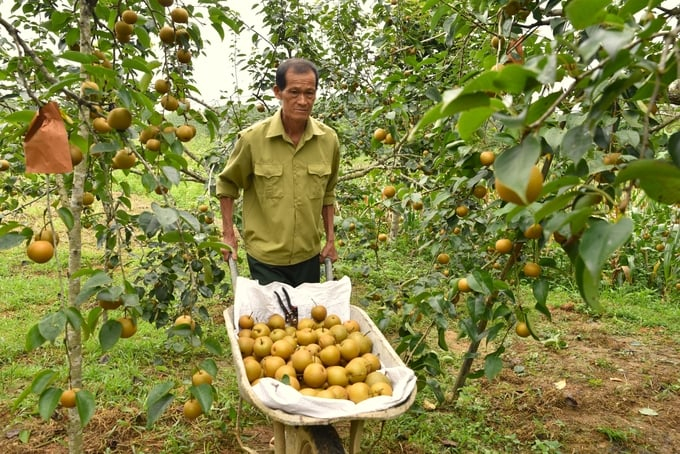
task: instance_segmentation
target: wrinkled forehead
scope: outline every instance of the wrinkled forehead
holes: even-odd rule
[[[286,75],[286,90],[315,91],[316,89],[316,78],[315,73],[311,71],[302,73],[297,73],[290,70]]]

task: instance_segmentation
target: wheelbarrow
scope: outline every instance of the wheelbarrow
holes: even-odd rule
[[[290,413],[282,410],[268,407],[254,391],[248,380],[242,356],[238,344],[234,320],[234,306],[229,306],[224,311],[225,324],[228,332],[241,400],[247,402],[263,413],[273,422],[274,436],[274,454],[281,454],[352,454],[359,454],[364,426],[364,422],[368,420],[384,421],[396,418],[406,412],[415,401],[416,391],[415,386],[406,399],[397,405],[380,411],[369,411],[340,417],[322,418]],[[354,305],[350,305],[350,318],[358,322],[362,333],[366,333],[373,343],[373,352],[380,357],[383,367],[405,367],[403,362],[377,327],[364,310]],[[350,425],[348,451],[344,449],[343,444],[333,424],[348,421]],[[238,275],[236,265],[232,258],[229,262],[233,284],[235,285]],[[325,264],[327,280],[332,280],[332,269],[329,259]],[[250,452],[257,452],[247,448],[243,448]]]

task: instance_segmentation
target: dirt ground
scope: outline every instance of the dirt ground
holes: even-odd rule
[[[507,350],[504,369],[499,379],[492,382],[482,382],[482,391],[491,404],[489,424],[498,432],[513,434],[524,443],[557,440],[562,453],[680,453],[680,350],[677,342],[660,330],[643,329],[635,336],[626,337],[608,334],[601,323],[571,309],[553,310],[554,320],[550,327],[561,332],[558,345],[517,338]],[[119,453],[140,452],[139,445],[148,453],[165,452],[163,430],[146,431],[139,412],[129,408],[100,408],[84,434],[88,453]],[[47,423],[37,418],[25,418],[17,424],[12,411],[4,403],[0,409],[0,425],[5,428],[0,436],[0,453],[66,454],[63,415]],[[209,426],[194,425],[187,430],[186,438],[194,441],[210,439],[210,446],[220,446],[219,453],[240,453],[232,423],[218,427],[214,424]],[[266,447],[273,434],[264,419],[260,425],[243,428],[243,438],[248,446]],[[414,454],[423,452],[422,448],[404,440],[393,440],[390,452]],[[456,440],[431,440],[445,452],[464,452],[456,448]],[[166,415],[159,423],[170,427],[183,423],[177,410]],[[449,340],[452,349],[462,352],[468,346],[451,335]],[[20,442],[22,431],[31,430],[28,442]],[[346,436],[348,427],[338,427],[341,436]],[[178,448],[174,452],[200,452]]]
[[[566,310],[553,310],[552,328],[557,327],[563,333],[558,339],[565,345],[518,340],[509,348],[505,358],[506,363],[499,381],[484,384],[484,392],[491,396],[495,414],[503,414],[508,433],[514,433],[521,440],[559,440],[563,453],[680,453],[680,351],[678,342],[666,336],[663,329],[643,329],[633,338],[608,334],[601,323],[573,310],[573,306],[565,306]]]

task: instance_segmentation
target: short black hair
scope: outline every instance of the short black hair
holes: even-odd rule
[[[286,86],[286,73],[290,70],[297,74],[302,74],[312,71],[315,76],[315,82],[316,88],[318,88],[319,74],[316,65],[307,59],[299,58],[293,58],[282,61],[279,65],[276,72],[276,84],[280,90],[284,90]]]

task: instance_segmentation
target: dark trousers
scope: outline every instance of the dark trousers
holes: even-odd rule
[[[317,255],[306,261],[292,265],[271,265],[260,262],[247,254],[247,260],[252,280],[257,280],[262,286],[274,282],[283,282],[295,287],[305,282],[316,283],[320,283],[320,267],[319,256]]]

